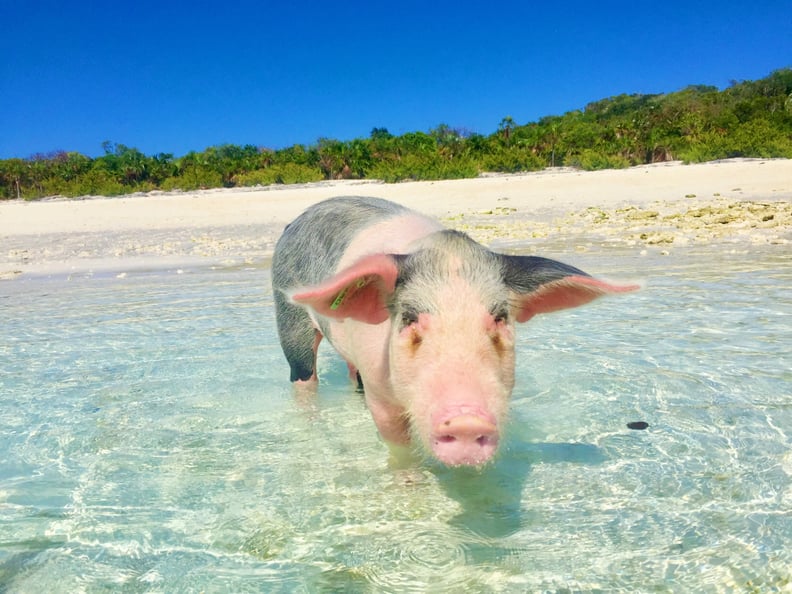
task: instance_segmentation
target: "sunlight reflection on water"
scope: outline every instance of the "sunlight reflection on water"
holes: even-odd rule
[[[0,363],[0,584],[0,591],[426,591],[646,590],[673,591],[780,591],[792,584],[791,384],[792,266],[784,249],[771,247],[752,253],[726,253],[715,248],[691,248],[670,258],[604,251],[575,256],[571,263],[612,278],[646,278],[645,291],[530,321],[519,333],[517,382],[505,446],[496,462],[482,470],[449,470],[430,463],[410,468],[392,468],[361,398],[347,382],[345,367],[328,348],[321,352],[322,385],[314,403],[293,398],[275,332],[268,273],[261,270],[196,270],[180,275],[164,272],[71,279],[21,279],[0,284]],[[630,421],[647,421],[646,431],[629,431]]]

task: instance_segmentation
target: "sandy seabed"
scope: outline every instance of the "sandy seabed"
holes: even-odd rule
[[[266,266],[283,227],[307,207],[320,200],[339,195],[367,195],[393,200],[442,220],[448,226],[466,231],[479,241],[500,250],[518,249],[540,252],[552,244],[554,253],[571,249],[579,251],[615,246],[641,250],[658,250],[669,255],[685,246],[704,243],[771,244],[788,245],[792,240],[792,159],[735,159],[688,166],[677,162],[595,172],[560,169],[513,175],[484,175],[475,179],[389,184],[373,181],[333,181],[302,185],[143,194],[115,198],[47,199],[34,202],[12,201],[0,202],[0,280],[36,275],[126,271],[191,266]]]

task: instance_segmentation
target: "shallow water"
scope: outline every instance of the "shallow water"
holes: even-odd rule
[[[508,434],[497,462],[482,470],[449,470],[429,463],[403,469],[391,464],[363,403],[347,381],[344,364],[327,348],[320,353],[321,386],[318,400],[295,398],[275,335],[268,271],[260,269],[168,271],[99,276],[21,279],[0,283],[0,592],[315,592],[532,591],[769,592],[792,589],[792,291],[792,259],[784,247],[771,247],[734,253],[714,247],[682,249],[671,257],[607,251],[568,255],[565,260],[607,277],[647,280],[642,292],[535,319],[520,329],[517,380]],[[645,432],[626,428],[630,421],[648,421]]]

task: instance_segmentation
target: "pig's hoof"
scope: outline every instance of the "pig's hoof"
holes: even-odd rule
[[[499,439],[497,426],[488,420],[473,414],[463,414],[446,420],[436,426],[431,438],[432,452],[440,461],[451,466],[468,465],[476,466],[486,463],[493,455],[497,448]]]

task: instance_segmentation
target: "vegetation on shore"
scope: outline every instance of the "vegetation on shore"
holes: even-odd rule
[[[700,162],[733,157],[792,158],[792,68],[784,68],[758,81],[735,82],[722,91],[710,86],[691,86],[671,94],[621,95],[589,103],[585,108],[522,125],[505,116],[494,133],[486,136],[441,124],[427,133],[415,131],[394,137],[386,128],[373,128],[369,137],[343,141],[321,137],[313,146],[297,145],[277,150],[252,146],[221,145],[178,157],[168,154],[148,156],[123,144],[103,143],[104,155],[93,159],[76,152],[59,151],[23,159],[0,160],[0,199],[33,199],[48,196],[117,195],[145,191],[301,183],[332,179],[379,179],[387,182],[475,177],[482,172],[512,172],[537,170],[555,166],[569,166],[589,170],[616,168],[673,160]]]

